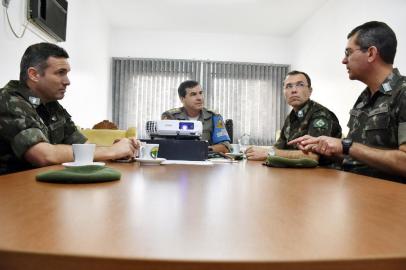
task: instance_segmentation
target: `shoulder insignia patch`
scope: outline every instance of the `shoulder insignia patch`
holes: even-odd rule
[[[317,119],[319,120],[315,120],[313,123],[313,126],[316,128],[324,128],[327,124],[325,120],[323,119]]]
[[[222,129],[224,128],[223,122],[221,118],[220,117],[217,121],[216,126],[217,128]]]
[[[165,113],[173,114],[180,113],[181,112],[180,108],[174,108],[169,110]]]
[[[218,113],[216,111],[209,109],[206,108],[206,111],[214,115],[218,115]]]
[[[174,108],[169,110],[171,112],[180,112],[181,111],[180,108]]]

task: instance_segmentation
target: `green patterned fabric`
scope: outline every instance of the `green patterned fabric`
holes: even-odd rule
[[[314,160],[305,158],[301,159],[290,159],[278,156],[269,156],[266,160],[265,165],[272,167],[287,167],[306,168],[310,168],[318,166],[318,162]]]
[[[87,183],[104,182],[118,180],[121,178],[121,173],[111,168],[95,165],[89,165],[87,166],[73,167],[67,168],[60,170],[53,170],[41,173],[36,176],[37,181],[45,182],[62,183]]]
[[[366,88],[360,95],[350,112],[350,118],[348,124],[349,131],[347,137],[352,139],[355,142],[363,144],[375,149],[398,150],[400,146],[406,144],[406,77],[400,74],[398,69],[394,69],[392,73],[387,77],[380,87],[378,91],[371,96],[370,88]],[[379,178],[401,182],[405,182],[404,177],[390,173],[385,172],[370,166],[348,156],[343,159],[342,168],[347,171]]]
[[[17,81],[10,81],[5,87],[0,89],[0,174],[24,170],[33,168],[33,166],[24,159],[24,155],[28,149],[41,142],[53,144],[63,144],[70,145],[76,143],[84,143],[88,140],[77,129],[68,112],[56,101],[44,103],[37,97],[35,93],[24,84]]]

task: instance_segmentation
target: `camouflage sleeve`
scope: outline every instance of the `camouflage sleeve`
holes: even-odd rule
[[[166,112],[162,113],[161,118],[161,120],[174,120],[176,119],[172,116],[174,115],[169,114],[167,110]]]
[[[41,130],[37,128],[31,128],[29,129],[25,129],[15,136],[10,145],[14,152],[16,156],[22,159],[24,154],[28,149],[37,144],[41,142],[49,142],[48,140]]]
[[[83,134],[79,132],[75,124],[71,119],[71,115],[65,110],[64,109],[64,113],[66,121],[64,128],[64,132],[65,136],[63,140],[63,144],[67,144],[70,145],[76,143],[84,143],[88,140],[87,139]]]
[[[0,135],[3,140],[10,145],[17,157],[21,158],[28,149],[39,142],[50,142],[44,131],[44,126],[36,119],[36,113],[29,104],[24,103],[19,100],[8,100],[1,106],[0,115]]]
[[[87,139],[81,132],[76,129],[73,133],[70,134],[70,136],[64,139],[64,144],[70,145],[73,144],[79,144],[84,143],[88,140]]]
[[[278,149],[285,149],[287,144],[286,138],[284,134],[283,129],[281,133],[281,134],[277,141],[275,142],[274,147]]]
[[[399,118],[398,124],[399,122],[398,133],[398,140],[399,146],[403,144],[406,144],[406,90],[404,90],[402,94],[400,96],[399,115],[398,120]]]
[[[280,133],[280,135],[277,141],[275,142],[274,147],[278,149],[286,149],[287,147],[287,139],[285,135],[285,131],[286,127],[287,126],[289,122],[288,121],[289,117],[288,116],[285,120],[284,124]]]
[[[225,146],[228,150],[229,151],[231,152],[231,145],[229,141],[224,141],[217,144],[221,144]]]

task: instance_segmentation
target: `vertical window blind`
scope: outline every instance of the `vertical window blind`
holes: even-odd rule
[[[222,62],[182,60],[113,58],[112,93],[113,122],[123,129],[133,126],[137,128],[138,138],[146,138],[145,125],[146,121],[160,119],[161,113],[169,109],[182,106],[178,96],[177,89],[180,83],[186,80],[198,80],[202,86],[205,97],[205,107],[221,114],[224,119],[232,119],[234,124],[234,142],[243,134],[250,134],[250,144],[263,145],[270,145],[275,139],[276,130],[281,129],[287,113],[287,106],[283,96],[283,80],[289,70],[289,65]]]

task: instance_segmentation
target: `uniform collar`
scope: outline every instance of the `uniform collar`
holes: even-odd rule
[[[199,118],[201,117],[205,120],[210,119],[212,116],[211,112],[210,114],[209,111],[205,108],[203,108]]]
[[[388,76],[383,82],[380,86],[378,90],[375,94],[379,92],[380,93],[384,95],[392,95],[392,91],[398,82],[398,80],[402,78],[398,69],[396,68],[394,68],[390,74]],[[371,97],[370,93],[370,89],[368,87],[363,91],[362,95],[367,98],[369,98]]]
[[[382,94],[392,95],[392,90],[396,85],[399,79],[401,79],[402,76],[400,74],[398,69],[396,68],[395,67],[390,75],[386,78],[382,84],[379,89],[379,92],[384,93]]]
[[[201,120],[206,120],[211,118],[211,115],[206,108],[203,108],[200,114],[198,119]],[[181,109],[180,117],[186,120],[189,119],[188,114],[187,116],[186,111],[184,107],[181,107],[180,111]]]
[[[292,117],[294,116],[299,119],[303,119],[305,115],[306,115],[310,108],[312,103],[310,99],[296,112],[296,111],[292,109],[291,116]]]
[[[36,108],[42,103],[40,98],[24,83],[22,83],[19,81],[15,80],[11,80],[8,85],[13,89],[16,89],[17,92],[35,108]]]

